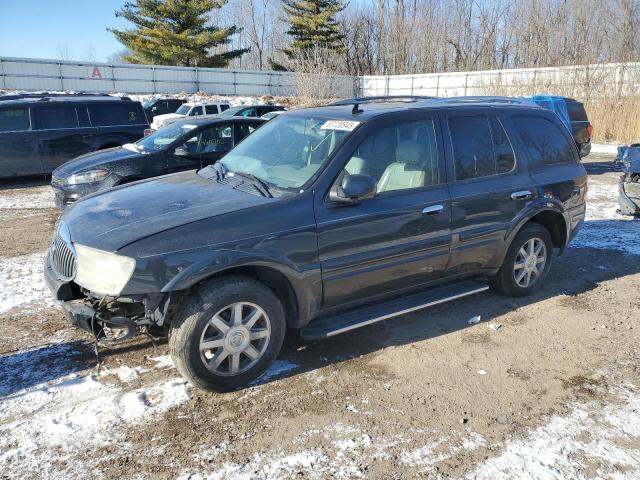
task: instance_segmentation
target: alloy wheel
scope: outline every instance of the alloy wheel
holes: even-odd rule
[[[258,305],[247,302],[237,302],[226,306],[213,315],[203,330],[199,344],[200,356],[207,369],[216,375],[227,376],[233,376],[243,373],[256,364],[263,355],[267,348],[271,334],[271,322],[265,311]]]

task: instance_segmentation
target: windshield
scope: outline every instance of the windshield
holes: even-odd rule
[[[185,104],[182,104],[176,111],[175,113],[183,115],[187,115],[191,107]]]
[[[169,144],[185,135],[197,126],[193,124],[187,124],[180,122],[176,122],[170,124],[139,140],[134,144],[136,149],[141,152],[153,152],[165,149]]]
[[[222,159],[222,163],[227,170],[252,174],[268,184],[284,189],[301,187],[317,172],[335,150],[359,123],[354,121],[329,120],[318,118],[304,118],[292,116],[280,116],[255,131]]]
[[[233,116],[240,111],[246,108],[246,106],[239,106],[235,107],[232,107],[226,110],[222,113],[219,115],[229,116]]]
[[[151,106],[154,102],[153,100],[146,100],[142,103],[143,107],[143,108],[147,108]]]

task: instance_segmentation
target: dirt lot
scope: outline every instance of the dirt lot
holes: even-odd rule
[[[640,222],[616,215],[617,178],[608,155],[589,156],[590,185],[588,222],[565,255],[556,258],[546,287],[534,297],[515,300],[488,293],[387,321],[322,342],[302,342],[292,333],[274,367],[250,388],[227,394],[209,394],[193,389],[178,377],[167,356],[166,344],[160,343],[156,351],[147,338],[120,345],[102,347],[102,365],[98,373],[90,339],[68,327],[60,310],[50,299],[41,278],[41,260],[56,218],[47,185],[4,186],[0,193],[0,415],[0,477],[5,478],[212,478],[452,478],[491,479],[640,478]],[[481,316],[480,323],[468,324],[474,316]]]

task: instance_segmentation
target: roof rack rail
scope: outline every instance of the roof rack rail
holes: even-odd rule
[[[58,93],[42,92],[40,93],[29,93],[7,94],[0,95],[0,101],[28,99],[35,99],[48,100],[54,98],[65,98],[88,97],[110,98],[114,98],[127,101],[131,98],[124,96],[117,97],[106,93],[76,92],[78,93]]]
[[[376,102],[395,101],[403,101],[408,102],[413,101],[433,99],[438,97],[426,96],[400,95],[392,95],[390,96],[375,96],[357,97],[337,100],[329,103],[325,106],[333,106],[356,105]]]
[[[524,98],[501,96],[459,96],[455,97],[449,97],[444,100],[448,101],[465,102],[471,103],[475,102],[482,103],[494,103],[517,104],[534,104],[531,100]]]

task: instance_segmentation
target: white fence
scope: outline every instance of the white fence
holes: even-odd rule
[[[296,74],[289,72],[259,71],[143,65],[112,65],[103,63],[0,57],[0,89],[142,93],[192,93],[201,92],[225,95],[297,95],[298,89]],[[334,97],[349,97],[357,95],[416,95],[437,96],[486,95],[527,95],[535,93],[547,93],[573,96],[582,99],[614,94],[620,96],[640,94],[640,63],[614,63],[583,66],[519,69],[389,76],[366,76],[357,78],[348,76],[317,77],[318,94],[329,90]],[[309,81],[308,77],[304,79],[305,94],[309,94]]]
[[[0,89],[66,91],[73,91],[139,93],[192,93],[201,92],[224,95],[297,95],[296,74],[289,72],[259,71],[161,66],[149,65],[113,65],[105,63],[64,61],[36,59],[0,57]],[[348,76],[333,76],[331,80],[332,89],[339,97],[352,97],[356,92],[358,79]]]
[[[640,63],[612,63],[583,66],[554,67],[465,72],[386,76],[365,76],[360,78],[360,93],[365,96],[382,95],[418,95],[446,97],[450,96],[483,95],[526,95],[534,93],[550,93],[585,98],[595,97],[607,94],[625,95],[640,94]]]

